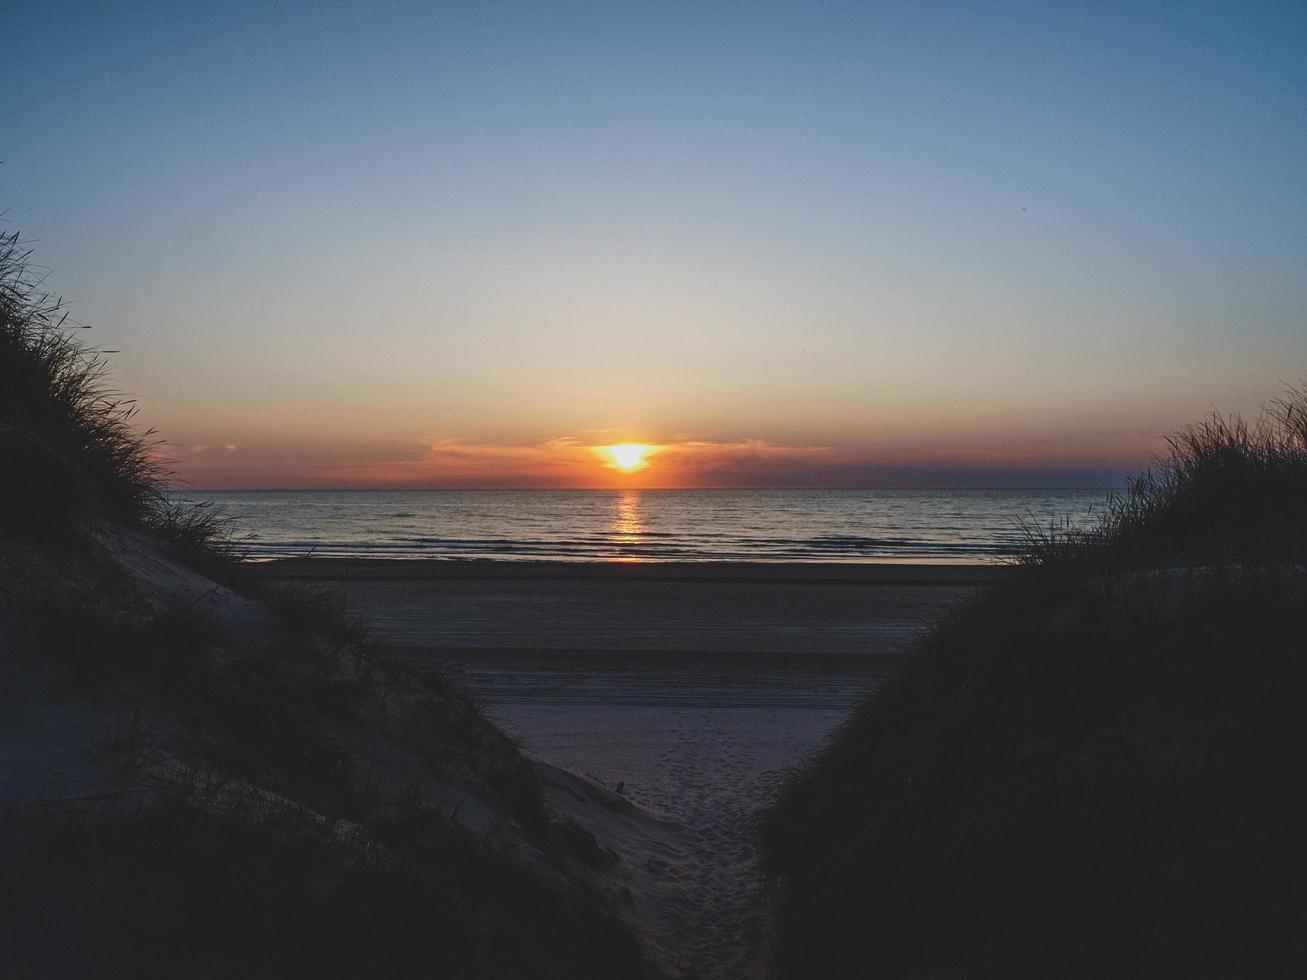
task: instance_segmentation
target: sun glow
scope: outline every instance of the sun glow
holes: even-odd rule
[[[603,453],[609,458],[611,466],[624,473],[633,473],[647,468],[649,464],[646,457],[651,454],[655,447],[649,445],[632,443],[624,443],[615,445],[600,447]]]

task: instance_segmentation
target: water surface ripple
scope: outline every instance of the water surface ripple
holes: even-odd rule
[[[250,558],[300,556],[471,559],[821,561],[982,561],[1013,552],[1024,542],[1023,522],[1044,528],[1092,520],[1110,494],[1107,489],[776,491],[721,490],[605,491],[295,491],[187,492],[179,496],[190,501],[210,501],[231,520]]]

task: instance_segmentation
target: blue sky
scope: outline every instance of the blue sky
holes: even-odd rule
[[[475,479],[512,485],[558,479],[538,462],[554,447],[624,440],[721,448],[713,473],[748,484],[748,445],[835,485],[927,480],[1080,482],[1115,477],[1144,463],[1166,433],[1214,407],[1249,412],[1307,373],[1307,6],[1300,4],[542,4],[320,5],[47,5],[9,13],[7,97],[0,108],[0,202],[101,346],[122,350],[114,367],[191,481],[227,485],[377,485],[399,480],[439,486],[451,443],[484,462]]]

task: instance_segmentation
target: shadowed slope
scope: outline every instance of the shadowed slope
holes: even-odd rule
[[[0,957],[8,975],[610,977],[644,975],[640,950],[586,877],[596,842],[546,807],[536,769],[457,687],[441,676],[395,662],[321,596],[269,586],[243,573],[206,511],[180,513],[167,506],[151,449],[131,428],[131,407],[104,388],[103,363],[70,337],[54,303],[28,277],[16,235],[0,239],[0,649]]]
[[[765,850],[780,899],[778,945],[781,974],[791,977],[1298,975],[1307,967],[1307,849],[1300,834],[1307,812],[1299,755],[1307,739],[1307,523],[1307,454],[1301,393],[1295,393],[1254,429],[1219,419],[1181,435],[1168,464],[1141,479],[1095,531],[1035,540],[1024,567],[935,632],[846,726],[828,750],[798,776],[765,821]]]

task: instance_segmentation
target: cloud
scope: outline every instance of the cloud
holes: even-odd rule
[[[601,447],[567,435],[532,443],[473,442],[450,438],[413,442],[273,445],[225,443],[226,452],[177,462],[180,477],[192,487],[212,489],[233,488],[588,488],[592,487],[773,488],[953,486],[1116,485],[1134,466],[1111,459],[1042,459],[1024,452],[1006,453],[967,447],[909,458],[901,449],[818,445],[790,445],[759,439],[719,440],[687,439],[654,445],[648,466],[634,473],[615,470]]]

